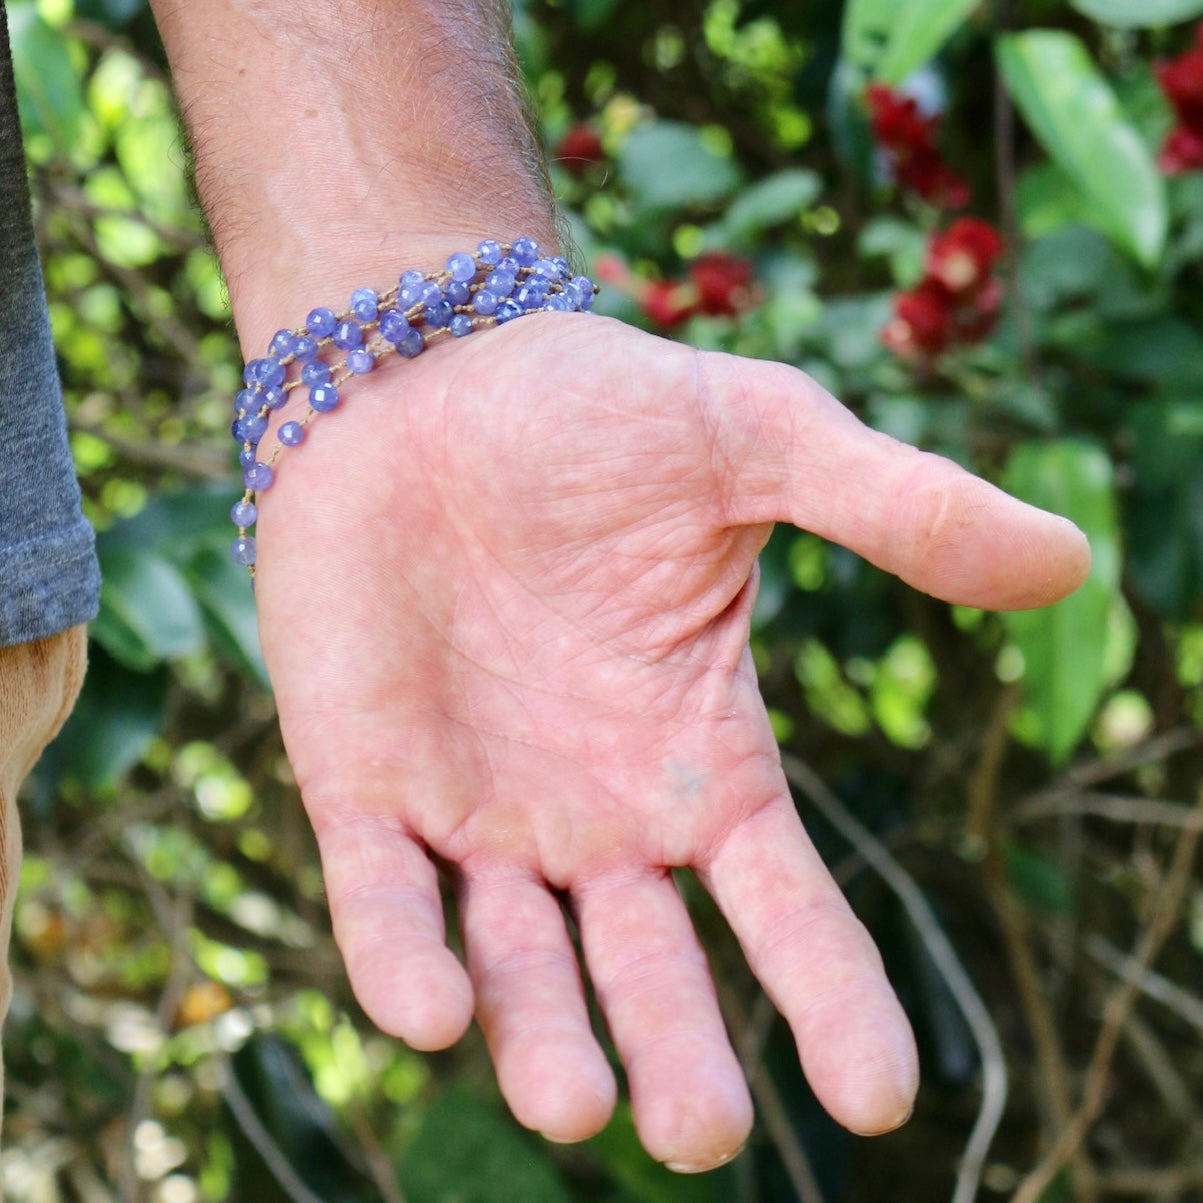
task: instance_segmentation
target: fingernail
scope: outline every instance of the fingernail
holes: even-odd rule
[[[684,1174],[694,1174],[706,1172],[716,1169],[730,1162],[742,1152],[745,1146],[741,1146],[732,1152],[723,1155],[716,1160],[702,1163],[677,1162],[673,1161],[665,1162],[665,1168],[675,1173]]]

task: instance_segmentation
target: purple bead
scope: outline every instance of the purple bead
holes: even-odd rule
[[[516,277],[514,273],[498,268],[489,274],[485,282],[486,288],[498,298],[509,296],[515,287]]]
[[[233,505],[230,512],[231,521],[240,528],[244,528],[254,525],[257,519],[257,508],[253,502],[241,500]]]
[[[302,382],[309,387],[328,382],[331,377],[331,368],[324,360],[313,360],[303,368],[301,376]]]
[[[459,252],[450,256],[446,263],[446,270],[453,281],[462,282],[469,282],[475,277],[477,270],[477,263],[471,255],[464,252]]]
[[[309,403],[311,408],[320,413],[331,412],[339,403],[340,397],[337,389],[333,384],[324,383],[314,386],[309,392]]]
[[[480,263],[487,267],[495,266],[503,254],[503,249],[500,243],[492,239],[486,239],[479,243],[476,250]]]
[[[379,329],[382,336],[390,342],[395,343],[410,329],[409,323],[402,313],[396,308],[390,308],[380,313]]]
[[[346,364],[347,368],[356,375],[366,374],[372,370],[375,364],[375,355],[365,347],[358,347],[348,353]]]
[[[247,448],[245,447],[240,450],[238,457],[239,465],[244,470],[251,468],[257,460],[257,453],[255,448]]]
[[[557,261],[547,258],[540,258],[531,267],[531,273],[557,283],[564,275]]]
[[[277,410],[283,407],[287,403],[288,397],[288,392],[282,387],[275,387],[267,390],[263,395],[263,402],[270,410]]]
[[[269,348],[269,352],[272,357],[281,359],[293,353],[296,337],[290,330],[282,329],[273,336]]]
[[[343,350],[350,350],[361,345],[363,340],[363,334],[362,329],[358,323],[352,320],[343,320],[338,323],[333,332],[332,339],[335,346]]]
[[[239,419],[236,425],[239,430],[238,438],[242,441],[254,443],[258,442],[266,431],[268,426],[268,419],[257,414],[252,414]]]
[[[401,275],[398,296],[398,302],[403,309],[411,309],[421,301],[428,282],[420,272],[410,270]]]
[[[449,324],[449,328],[453,336],[458,338],[463,337],[473,332],[474,327],[472,319],[466,314],[456,314],[451,320]]]
[[[557,267],[561,279],[567,279],[571,276],[572,272],[571,266],[567,259],[562,256],[555,256],[550,261]]]
[[[423,305],[428,307],[438,302],[443,299],[443,294],[439,285],[433,281],[427,281],[423,286],[421,290],[419,300]]]
[[[299,445],[305,440],[306,429],[300,422],[290,421],[281,425],[278,432],[278,439],[283,445],[291,447]]]
[[[368,288],[362,288],[355,291],[351,296],[350,307],[355,317],[362,322],[370,322],[376,319],[378,308],[378,298],[375,290]]]
[[[552,312],[572,312],[573,306],[563,294],[556,293],[548,298],[542,307],[545,311]]]
[[[399,287],[402,288],[413,286],[422,286],[426,281],[424,274],[417,270],[411,269],[403,272],[399,279]]]
[[[310,362],[317,354],[319,349],[316,341],[307,335],[301,335],[296,338],[293,349],[293,356],[296,361],[303,364]]]
[[[446,327],[450,322],[454,314],[453,306],[446,300],[440,300],[426,306],[424,315],[427,324],[434,328]]]
[[[521,316],[526,312],[514,299],[506,298],[500,302],[495,313],[497,323],[505,323]]]
[[[471,297],[471,289],[469,284],[452,280],[443,288],[444,296],[452,305],[459,306],[466,305]]]
[[[538,245],[534,240],[524,237],[515,240],[511,248],[511,256],[522,266],[530,267],[540,256]]]
[[[231,555],[235,562],[242,566],[249,567],[255,564],[257,551],[255,538],[248,536],[243,536],[235,539],[231,546]]]
[[[489,316],[496,312],[499,301],[498,295],[487,289],[482,289],[475,294],[472,304],[475,311],[483,316]]]
[[[241,415],[252,411],[258,407],[260,403],[259,399],[260,395],[257,390],[248,388],[242,390],[236,395],[234,403],[235,411]]]
[[[311,311],[308,315],[306,323],[309,334],[320,340],[330,336],[334,331],[337,321],[336,316],[332,310],[327,307],[320,307]]]
[[[506,255],[495,266],[494,270],[501,271],[505,271],[516,277],[522,267],[512,255]]]
[[[548,286],[546,281],[538,277],[530,277],[522,284],[514,295],[514,300],[525,310],[537,309],[541,307],[548,291]]]
[[[419,330],[411,327],[396,343],[397,350],[403,357],[411,359],[421,354],[425,347],[424,337]]]
[[[581,298],[577,306],[584,311],[588,311],[592,306],[595,294],[595,286],[589,277],[583,275],[572,278],[571,284],[579,290]]]
[[[245,470],[243,477],[245,487],[256,493],[270,488],[274,480],[274,471],[269,465],[257,461]]]

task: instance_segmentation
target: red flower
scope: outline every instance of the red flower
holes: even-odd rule
[[[594,265],[598,279],[633,299],[654,324],[666,330],[672,330],[690,317],[700,314],[712,316],[734,316],[752,307],[758,299],[754,283],[752,263],[722,252],[710,252],[697,258],[690,266],[685,280],[648,280],[635,274],[623,260],[613,255],[600,256]]]
[[[954,345],[980,342],[994,330],[1001,307],[1003,285],[993,273],[1004,246],[1000,235],[992,226],[973,217],[956,220],[946,231],[933,233],[929,243],[923,280],[917,287],[894,296],[894,318],[881,333],[882,342],[897,355],[910,361],[928,363]]]
[[[927,276],[937,281],[950,293],[960,295],[976,293],[990,276],[1003,248],[1002,237],[992,226],[976,218],[961,218],[954,222],[946,232],[933,234],[930,241],[925,266]]]
[[[870,109],[873,134],[877,143],[889,156],[893,172],[897,183],[935,206],[961,208],[971,199],[968,183],[953,172],[941,159],[936,141],[940,125],[940,116],[925,117],[920,111],[916,100],[881,85],[869,85],[865,95]]]
[[[1196,46],[1173,59],[1157,65],[1156,72],[1162,90],[1175,112],[1178,122],[1167,137],[1159,157],[1159,165],[1168,175],[1203,168],[1203,23],[1196,33]]]
[[[605,161],[607,157],[600,136],[595,128],[587,123],[581,122],[570,127],[553,150],[551,158],[572,175],[582,176],[594,165]]]
[[[1185,126],[1180,126],[1173,129],[1167,137],[1158,158],[1158,164],[1162,171],[1169,175],[1180,174],[1187,171],[1203,169],[1203,134]]]
[[[753,265],[746,260],[721,252],[709,252],[699,257],[690,265],[688,277],[697,294],[696,309],[703,314],[715,316],[733,316],[752,306],[755,300],[753,285]]]

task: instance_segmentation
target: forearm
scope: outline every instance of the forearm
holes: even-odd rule
[[[275,329],[298,321],[313,304],[339,304],[358,285],[386,287],[403,267],[437,267],[450,249],[470,249],[480,237],[531,234],[550,247],[556,243],[552,208],[535,144],[527,125],[510,45],[507,6],[500,0],[379,0],[371,5],[324,0],[299,7],[284,0],[152,0],[194,146],[197,183],[230,288],[232,308],[245,349],[257,354]]]

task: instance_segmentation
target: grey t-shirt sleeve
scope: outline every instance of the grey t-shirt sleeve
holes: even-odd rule
[[[69,450],[62,399],[32,221],[6,25],[0,5],[0,356],[0,647],[43,638],[93,618],[98,607],[99,575],[92,531],[80,509],[80,493]]]

